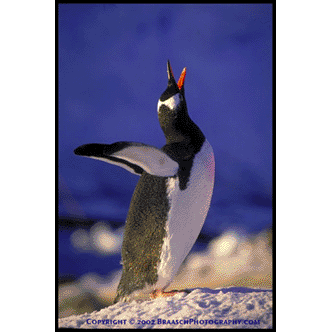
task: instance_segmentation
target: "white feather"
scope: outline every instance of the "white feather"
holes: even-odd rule
[[[181,264],[193,246],[198,236],[203,225],[210,206],[214,183],[215,162],[212,148],[206,139],[201,149],[194,159],[189,181],[185,190],[181,191],[179,188],[179,178],[169,178],[167,181],[167,194],[171,205],[166,226],[166,236],[162,247],[161,260],[157,268],[158,280],[155,289],[165,289],[170,283],[176,274]]]
[[[178,163],[173,160],[165,153],[159,149],[151,146],[141,144],[136,146],[135,145],[129,146],[111,155],[137,165],[143,168],[147,172],[152,175],[167,177],[169,176],[173,176],[177,173],[178,169]],[[117,165],[121,166],[120,164]]]
[[[90,156],[90,158],[103,161],[111,164],[119,166],[136,175],[141,175],[137,173],[136,173],[134,169],[127,165],[120,162],[118,162],[101,157],[96,157]]]
[[[164,101],[158,101],[158,114],[161,106],[161,105],[165,105],[169,107],[171,109],[176,109],[181,102],[183,98],[180,94],[181,93],[178,93]]]

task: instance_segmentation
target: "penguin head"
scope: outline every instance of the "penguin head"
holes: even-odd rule
[[[168,84],[166,89],[161,96],[158,103],[158,113],[160,113],[163,109],[167,108],[167,110],[174,113],[179,110],[185,101],[184,94],[184,83],[186,72],[186,68],[184,68],[179,79],[178,84],[175,80],[171,66],[168,59],[167,64]]]
[[[178,130],[177,129],[189,118],[184,93],[184,82],[186,74],[186,68],[184,68],[177,83],[175,80],[171,66],[169,60],[167,64],[168,84],[166,89],[161,96],[158,102],[158,117],[161,127],[167,139],[170,135],[174,136]]]

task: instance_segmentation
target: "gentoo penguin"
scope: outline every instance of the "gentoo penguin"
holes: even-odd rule
[[[200,129],[189,117],[184,92],[184,81],[186,73],[185,67],[177,84],[175,80],[169,61],[167,62],[168,84],[158,102],[158,118],[166,139],[166,144],[160,149],[146,144],[133,142],[118,142],[110,145],[102,144],[91,144],[83,145],[74,150],[75,154],[105,161],[122,167],[135,174],[141,175],[134,192],[127,217],[122,248],[122,259],[123,271],[114,302],[153,298],[174,295],[177,291],[165,292],[196,240],[202,227],[209,209],[214,185],[215,162],[212,148]]]

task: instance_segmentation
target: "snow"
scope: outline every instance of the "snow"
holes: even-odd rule
[[[166,291],[189,289],[227,289],[224,287],[244,287],[254,289],[272,289],[272,251],[269,234],[265,232],[260,233],[253,237],[249,237],[234,230],[229,230],[222,235],[210,241],[206,250],[196,252],[192,251],[181,266],[176,276]],[[59,285],[59,312],[58,318],[66,318],[71,315],[80,315],[86,312],[92,312],[109,306],[114,298],[121,275],[121,269],[117,270],[111,270],[107,275],[94,272],[85,273],[78,279],[68,282]],[[109,229],[101,222],[93,226],[93,231],[84,250],[92,250],[91,237],[98,230],[106,230],[108,235]],[[106,242],[104,254],[108,255],[111,240]],[[83,256],[79,261],[88,266],[92,264],[91,260],[85,260]],[[107,267],[108,263],[101,261]]]
[[[59,328],[108,328],[125,329],[132,328],[136,329],[145,328],[228,328],[272,328],[272,291],[268,290],[240,287],[232,287],[228,288],[219,288],[215,289],[203,288],[193,289],[189,294],[183,293],[179,293],[172,297],[163,298],[159,298],[149,301],[143,301],[121,302],[97,311],[80,315],[74,315],[64,318],[59,319]]]

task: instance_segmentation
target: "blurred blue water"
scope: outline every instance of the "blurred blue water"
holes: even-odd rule
[[[110,143],[123,140],[137,141],[161,147],[165,142],[157,117],[157,101],[167,84],[166,61],[170,59],[175,77],[179,76],[183,67],[187,67],[186,96],[189,112],[193,120],[198,124],[213,147],[216,161],[216,182],[210,211],[202,232],[211,236],[216,236],[229,227],[238,227],[250,233],[272,225],[272,5],[268,4],[99,4],[59,4],[59,216],[65,218],[75,217],[85,219],[125,220],[131,196],[139,178],[120,168],[95,160],[74,156],[73,151],[77,146],[87,143]],[[63,253],[59,257],[59,263],[67,261],[72,271],[83,271],[81,263],[76,263],[68,257],[75,255],[65,242],[61,242]]]

